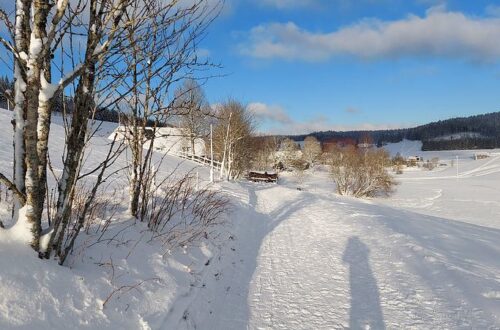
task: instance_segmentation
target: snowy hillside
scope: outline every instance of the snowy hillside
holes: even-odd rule
[[[222,228],[219,232],[220,240],[212,240],[209,247],[207,241],[189,249],[178,248],[173,251],[156,241],[151,241],[151,234],[146,231],[144,224],[136,223],[126,215],[126,195],[127,179],[126,172],[122,171],[110,178],[108,192],[113,192],[116,205],[109,205],[110,224],[106,231],[98,226],[91,227],[76,245],[68,267],[62,267],[51,261],[40,260],[29,246],[12,241],[0,230],[0,329],[59,329],[78,328],[101,329],[145,329],[171,328],[182,316],[171,310],[174,301],[192,291],[192,283],[202,272],[205,263],[212,258],[221,240],[227,237]],[[95,125],[97,133],[90,143],[84,165],[85,171],[94,168],[105,156],[110,142],[107,138],[115,128],[116,124],[103,122]],[[0,172],[11,173],[12,161],[12,146],[11,113],[0,109]],[[163,158],[161,176],[169,175],[174,169],[179,176],[190,171],[197,172],[201,180],[208,179],[208,170],[192,162],[158,154],[156,160]],[[64,138],[64,129],[61,117],[54,116],[52,123],[50,153],[55,173],[59,174],[61,170],[61,156]],[[9,227],[9,217],[4,204],[0,204],[0,218]],[[125,153],[110,171],[122,168],[127,163]],[[48,182],[54,182],[51,176]]]
[[[7,241],[0,234],[0,329],[340,329],[500,329],[500,151],[492,151],[490,159],[472,160],[472,151],[420,153],[417,143],[405,141],[397,145],[388,145],[389,152],[452,160],[459,154],[459,171],[450,165],[431,171],[408,171],[397,177],[399,184],[393,197],[367,200],[336,196],[326,168],[318,167],[306,173],[304,179],[288,172],[283,174],[278,184],[235,182],[218,182],[215,187],[231,198],[231,210],[226,224],[215,228],[208,238],[192,246],[166,248],[156,241],[151,241],[143,224],[134,222],[125,215],[126,202],[119,199],[108,231],[100,238],[101,232],[95,226],[79,241],[68,267],[61,267],[52,261],[40,260],[29,247]],[[10,112],[0,111],[0,171],[10,173],[12,146]],[[102,157],[115,125],[104,123],[101,132],[92,141],[86,164],[90,169]],[[197,171],[202,181],[208,179],[208,170],[189,161],[167,156],[162,164],[162,172],[166,174],[176,167],[181,172]],[[56,171],[60,170],[60,156],[64,129],[56,119],[52,127],[51,157]],[[117,191],[126,193],[127,179],[123,171],[109,182]],[[124,154],[117,167],[125,165]],[[8,215],[2,210],[0,217],[7,220]]]
[[[421,149],[423,144],[419,141],[413,141],[404,139],[400,142],[396,143],[388,143],[382,147],[389,152],[392,157],[399,153],[401,156],[406,157],[418,155],[422,153]]]

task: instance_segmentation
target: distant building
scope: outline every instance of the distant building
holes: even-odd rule
[[[193,150],[190,136],[185,129],[174,127],[159,127],[161,128],[156,128],[155,137],[153,144],[153,148],[155,151],[172,154],[184,154],[200,156],[204,156],[206,152],[206,148],[204,138],[196,137],[194,141],[194,150]],[[130,129],[124,126],[118,126],[110,138],[113,138],[115,133],[117,135],[117,139],[121,140],[128,135],[131,134]],[[153,137],[153,128],[147,127],[146,126],[144,134],[148,141]],[[149,147],[148,142],[146,142],[144,146],[145,148]]]
[[[342,149],[346,148],[350,146],[355,147],[357,147],[357,143],[355,139],[349,138],[339,138],[337,139],[329,139],[323,142],[322,144],[323,152],[332,152],[336,149]]]
[[[423,161],[423,158],[419,156],[409,156],[407,159],[408,162],[419,162]]]
[[[489,153],[485,152],[481,153],[475,153],[474,156],[474,160],[485,159],[489,157],[490,157]]]
[[[363,149],[368,149],[376,147],[374,146],[376,145],[372,143],[368,143],[364,142],[366,143],[359,143],[357,146],[358,148]]]
[[[299,141],[294,141],[298,147],[302,150],[304,149],[305,141],[303,140]]]

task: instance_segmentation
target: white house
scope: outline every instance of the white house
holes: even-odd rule
[[[186,154],[190,155],[193,154],[191,139],[185,129],[174,127],[162,127],[156,129],[155,138],[153,145],[154,150],[160,152],[172,154]],[[206,155],[206,148],[204,138],[196,137],[194,141],[194,154],[198,156],[202,156]],[[114,138],[114,135],[117,134],[117,140],[122,140],[127,134],[127,127],[119,125],[110,137],[110,139]],[[149,147],[149,140],[152,136],[154,129],[146,127],[145,136],[148,137],[148,141],[144,145],[145,149]]]
[[[479,153],[474,153],[473,157],[475,161],[476,160],[485,159],[491,156],[490,155],[488,152],[477,152]]]
[[[409,156],[407,159],[407,161],[412,162],[419,162],[423,161],[423,158],[419,156]]]

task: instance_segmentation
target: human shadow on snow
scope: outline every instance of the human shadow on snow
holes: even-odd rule
[[[357,219],[368,225],[380,224],[384,227],[375,227],[385,231],[384,235],[390,236],[392,241],[397,241],[391,249],[392,255],[404,262],[410,271],[421,279],[427,288],[431,289],[438,299],[446,305],[449,320],[455,327],[496,328],[499,324],[496,316],[500,307],[500,300],[495,298],[500,290],[500,286],[497,279],[500,268],[500,230],[433,216],[425,215],[380,205],[374,205],[358,202],[350,203],[350,212],[367,214]]]
[[[370,249],[357,236],[349,237],[342,259],[349,266],[349,275],[351,299],[349,326],[350,329],[385,329],[385,324],[381,308],[379,291],[376,280],[371,269],[369,261],[369,257]]]
[[[227,292],[223,295],[212,296],[210,305],[212,317],[204,323],[204,328],[215,329],[244,329],[249,327],[250,315],[250,304],[249,297],[250,285],[257,266],[259,251],[266,236],[291,215],[307,205],[309,201],[299,194],[294,198],[268,213],[255,211],[258,203],[258,192],[264,190],[271,189],[270,185],[245,184],[249,196],[248,205],[240,205],[241,209],[238,212],[238,217],[244,219],[245,226],[235,226],[235,243],[239,242],[236,247],[242,259],[234,261],[231,266],[232,270],[222,275],[233,279],[226,278],[225,288],[216,289],[212,292]],[[225,258],[233,258],[229,254]]]

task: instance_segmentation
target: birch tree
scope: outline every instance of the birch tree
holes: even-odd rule
[[[218,159],[222,162],[221,169],[221,178],[229,180],[239,178],[249,167],[253,158],[252,137],[255,127],[253,118],[248,110],[240,103],[234,100],[230,100],[222,104],[218,109],[216,115],[218,118],[217,124],[215,125],[213,134],[214,138],[214,151]]]
[[[78,178],[88,135],[88,120],[96,110],[95,93],[98,65],[109,56],[108,52],[115,45],[114,40],[122,31],[127,22],[123,22],[122,19],[131,0],[104,1],[90,0],[88,10],[89,16],[86,45],[82,63],[77,66],[78,78],[74,100],[74,110],[71,117],[71,122],[66,139],[66,152],[63,158],[63,171],[57,187],[58,193],[55,216],[48,233],[49,237],[47,245],[40,247],[46,258],[50,257],[52,250],[59,259],[63,258],[64,251],[62,248],[65,232],[71,217],[76,185]]]
[[[207,103],[203,90],[196,80],[189,78],[184,81],[183,85],[176,90],[176,101],[174,105],[174,110],[180,126],[186,133],[188,135],[190,143],[191,154],[195,155],[196,153],[195,145],[196,139],[204,138],[208,135],[209,125],[210,108]]]
[[[42,232],[42,214],[46,196],[47,154],[49,139],[52,104],[53,98],[77,78],[80,86],[75,96],[80,98],[79,104],[88,106],[92,92],[92,84],[95,65],[106,51],[121,22],[121,17],[127,6],[127,0],[111,1],[91,0],[85,3],[78,1],[71,7],[69,0],[59,0],[56,5],[50,1],[18,0],[16,4],[16,13],[14,25],[10,22],[5,12],[1,12],[0,17],[9,30],[12,42],[0,37],[0,41],[12,55],[14,64],[14,167],[12,185],[16,186],[17,204],[23,207],[23,217],[15,216],[18,221],[25,222],[30,229],[32,236],[30,243],[37,252],[40,248],[39,240]],[[69,32],[79,14],[89,11],[87,47],[82,63],[62,72],[57,82],[52,82],[54,54],[72,34]],[[72,179],[76,176],[73,169],[64,173],[60,181],[60,199],[67,200],[69,195],[63,192],[71,190]],[[80,121],[76,115],[74,127],[86,126],[85,118]],[[105,45],[100,43],[106,39]],[[76,154],[80,153],[77,146]],[[68,146],[75,145],[68,142]]]
[[[207,125],[200,114],[205,105],[204,97],[200,87],[191,79],[187,79],[188,89],[178,89],[172,93],[172,89],[188,76],[192,76],[200,69],[212,66],[208,61],[199,59],[196,55],[197,45],[205,30],[219,12],[221,3],[209,6],[207,1],[196,1],[187,5],[175,2],[165,2],[161,0],[148,1],[148,6],[133,6],[127,14],[131,22],[127,28],[125,42],[127,46],[124,50],[123,57],[128,73],[120,79],[120,89],[123,94],[121,106],[131,113],[126,122],[126,138],[130,153],[129,184],[130,199],[129,204],[129,211],[132,216],[142,219],[148,204],[151,181],[156,174],[155,168],[160,166],[152,161],[154,142],[157,136],[158,125],[166,122],[174,115],[180,118],[186,124],[194,151],[194,140],[202,133],[201,127]],[[157,123],[151,127],[147,127],[150,122]],[[149,137],[145,135],[146,130],[150,132]]]
[[[322,152],[321,143],[313,136],[309,136],[304,139],[303,157],[309,164],[313,165],[315,161],[319,158]]]
[[[11,22],[5,11],[0,11],[0,20],[7,26],[11,40],[0,38],[0,43],[12,54],[14,77],[14,168],[12,179],[0,172],[0,182],[11,188],[17,198],[17,204],[24,211],[15,214],[18,223],[30,229],[31,235],[29,244],[47,258],[53,255],[63,261],[68,251],[62,246],[73,211],[73,202],[77,184],[86,174],[80,174],[86,146],[89,140],[89,121],[97,109],[110,98],[117,104],[126,100],[125,96],[137,87],[138,81],[130,86],[119,86],[129,69],[123,56],[136,41],[136,35],[128,33],[136,21],[153,23],[148,26],[159,28],[152,36],[169,42],[153,44],[163,50],[156,55],[163,58],[162,66],[142,65],[143,77],[154,77],[168,81],[161,89],[176,83],[176,73],[188,71],[200,63],[195,60],[194,50],[197,43],[195,37],[203,34],[207,25],[207,8],[212,8],[203,0],[186,3],[182,1],[104,0],[59,0],[55,3],[47,0],[17,0],[15,21]],[[48,151],[52,106],[57,95],[63,95],[66,88],[73,89],[73,108],[66,131],[62,173],[57,179],[56,210],[51,222],[41,216],[46,202]],[[170,108],[156,96],[151,102],[161,111]],[[140,54],[140,63],[149,63],[151,47]],[[116,153],[110,153],[99,169],[106,168]],[[153,80],[147,80],[154,90]],[[141,109],[143,117],[147,113]]]
[[[280,160],[287,169],[292,168],[295,162],[300,159],[301,155],[300,149],[296,142],[290,138],[286,138],[281,141],[280,150]]]

